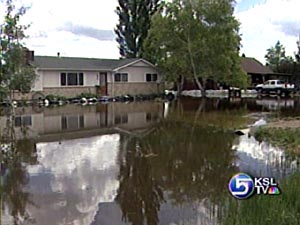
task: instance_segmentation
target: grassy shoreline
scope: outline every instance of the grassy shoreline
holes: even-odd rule
[[[254,137],[259,141],[264,141],[281,148],[287,152],[296,155],[300,156],[300,127],[274,127],[271,125],[267,126],[263,126],[257,129],[254,133]]]
[[[256,225],[260,224],[267,225],[300,225],[300,201],[299,197],[300,189],[300,173],[296,171],[296,173],[288,177],[283,179],[283,181],[279,183],[279,187],[281,191],[281,195],[271,196],[260,195],[258,196],[254,196],[249,199],[245,200],[238,200],[232,197],[233,196],[228,196],[223,200],[219,214],[220,225]]]
[[[300,173],[298,169],[294,174],[288,176],[279,181],[279,187],[281,191],[280,195],[271,196],[261,195],[256,195],[246,200],[238,200],[229,195],[225,196],[222,201],[218,215],[219,219],[221,225],[255,225],[259,224],[270,225],[276,224],[285,225],[300,225],[300,201],[299,197],[300,189]],[[265,141],[284,150],[289,155],[300,157],[300,120],[287,118],[273,121],[264,126],[259,127],[252,131],[257,141]]]

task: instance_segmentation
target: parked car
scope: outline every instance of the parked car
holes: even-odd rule
[[[288,94],[294,91],[295,91],[295,86],[294,84],[290,84],[284,81],[280,80],[269,80],[261,84],[256,85],[255,89],[259,92],[257,93],[275,93],[279,95],[280,95],[283,93]]]

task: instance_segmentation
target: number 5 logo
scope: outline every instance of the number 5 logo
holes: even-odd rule
[[[252,177],[247,174],[243,173],[239,173],[232,177],[229,183],[229,190],[231,194],[235,197],[239,199],[245,199],[249,197],[253,194],[254,188],[254,183]]]

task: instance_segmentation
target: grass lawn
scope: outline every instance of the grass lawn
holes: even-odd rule
[[[238,200],[228,195],[223,201],[219,213],[220,224],[225,225],[300,225],[300,173],[298,172],[283,180],[279,185],[281,191],[280,195],[271,196],[259,195],[255,195],[249,199],[245,200]]]

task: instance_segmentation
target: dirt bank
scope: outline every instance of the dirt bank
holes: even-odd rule
[[[296,118],[292,119],[284,119],[271,122],[267,123],[266,127],[273,128],[300,128],[300,118]]]

